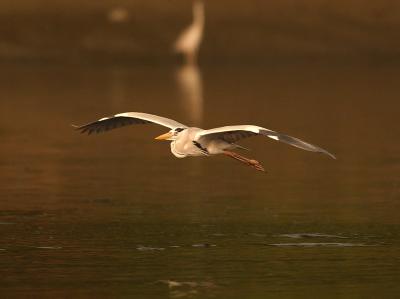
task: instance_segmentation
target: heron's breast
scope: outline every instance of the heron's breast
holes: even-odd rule
[[[221,154],[225,150],[233,148],[233,147],[231,144],[219,139],[214,139],[212,140],[206,140],[202,142],[203,145],[211,155]]]

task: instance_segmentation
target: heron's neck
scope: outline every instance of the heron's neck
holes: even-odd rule
[[[204,7],[204,3],[201,1],[195,1],[193,5],[193,13],[194,23],[203,26],[204,24],[205,18]]]
[[[177,141],[172,141],[170,145],[171,149],[171,151],[175,157],[179,158],[183,158],[187,156],[186,155],[182,153],[179,152],[176,148],[176,144],[175,142]]]

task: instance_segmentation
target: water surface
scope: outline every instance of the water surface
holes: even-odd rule
[[[390,67],[296,65],[252,68],[206,66],[196,71],[189,70],[190,78],[182,81],[183,71],[169,67],[71,67],[5,66],[0,76],[0,176],[0,234],[1,288],[3,296],[48,298],[72,297],[194,298],[198,297],[233,298],[395,298],[400,291],[400,216],[400,155],[398,115],[399,107],[398,70]],[[75,133],[69,124],[81,124],[112,114],[126,111],[142,111],[174,118],[181,122],[206,128],[231,124],[256,124],[301,138],[321,146],[337,155],[337,160],[259,138],[244,140],[242,144],[253,149],[247,155],[262,162],[268,173],[263,174],[224,157],[176,159],[170,154],[168,143],[154,141],[153,137],[165,132],[165,128],[154,126],[137,126],[89,137]]]

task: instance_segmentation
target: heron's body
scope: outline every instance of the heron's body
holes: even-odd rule
[[[178,139],[171,142],[171,151],[175,156],[179,158],[183,158],[189,156],[204,156],[222,154],[225,150],[232,149],[236,148],[236,145],[225,141],[220,139],[209,138],[205,136],[201,136],[201,133],[207,131],[202,129],[194,127],[190,127],[180,132]]]
[[[176,158],[184,158],[190,156],[207,156],[223,154],[261,171],[265,170],[258,161],[244,157],[232,151],[234,149],[244,149],[236,143],[241,139],[257,135],[265,136],[275,140],[283,142],[308,151],[323,153],[333,158],[336,158],[332,154],[321,148],[296,138],[261,127],[252,125],[237,125],[221,127],[207,130],[194,127],[190,127],[170,119],[150,114],[138,112],[127,112],[110,117],[106,117],[86,125],[75,127],[83,133],[98,133],[127,125],[136,124],[144,124],[153,123],[168,127],[170,131],[155,138],[159,140],[171,140],[171,151]]]
[[[171,142],[171,151],[176,157],[180,158],[184,158],[188,156],[199,156],[204,155],[199,147],[198,147],[192,142],[188,142],[188,140],[190,140],[194,141],[198,132],[202,130],[201,129],[192,127],[193,128],[190,128],[186,129],[179,133],[179,138]]]

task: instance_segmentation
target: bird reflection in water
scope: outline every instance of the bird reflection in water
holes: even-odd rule
[[[189,116],[189,121],[197,126],[202,125],[203,117],[203,85],[201,73],[199,69],[196,65],[190,64],[186,64],[177,69],[175,76],[179,91],[181,104],[184,110],[185,114]]]
[[[163,280],[157,281],[168,286],[169,292],[171,298],[189,298],[201,296],[214,297],[217,290],[217,285],[210,281],[198,281],[200,282],[192,281],[185,281]]]

